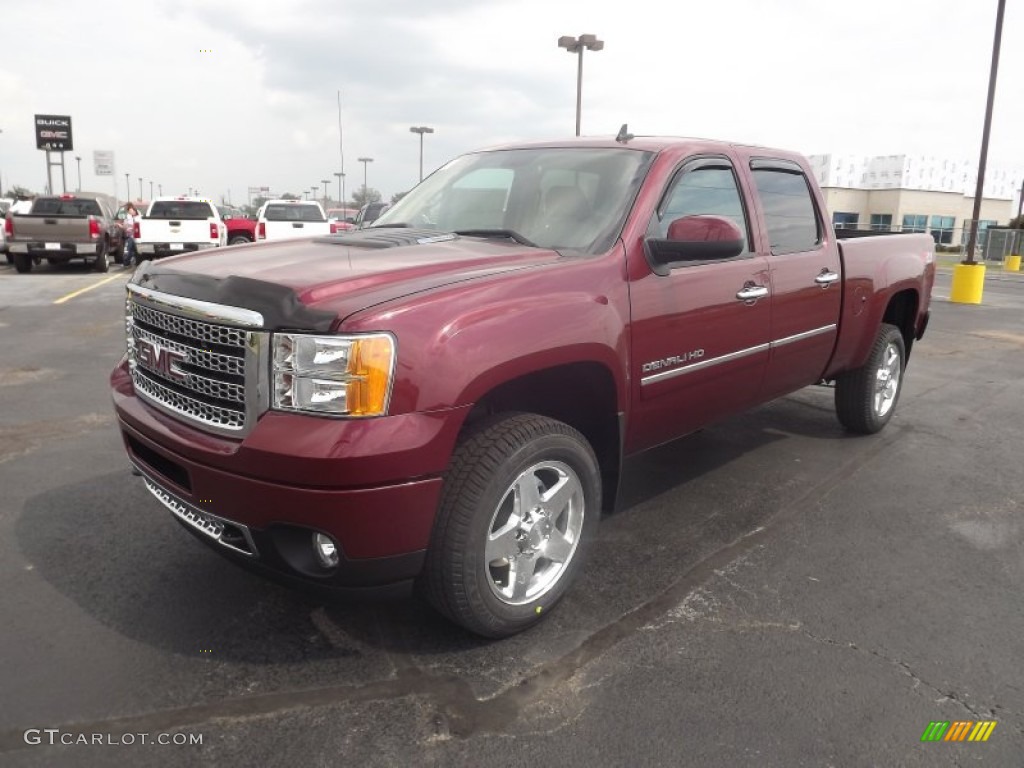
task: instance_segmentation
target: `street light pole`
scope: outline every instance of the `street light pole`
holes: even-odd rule
[[[409,131],[420,135],[419,136],[419,181],[422,182],[423,178],[423,136],[426,132],[430,134],[434,133],[434,129],[426,126],[412,126]]]
[[[149,182],[150,186],[150,198],[152,201],[153,195],[153,189],[154,183],[152,180]]]
[[[77,172],[78,180],[77,191],[81,191],[81,156],[74,156],[77,164]]]
[[[324,195],[324,208],[328,207],[327,188],[328,183],[329,185],[329,179],[325,179],[320,181],[323,185]]]
[[[130,186],[129,173],[125,172],[126,184],[126,202],[130,202]]]
[[[576,97],[576,136],[580,136],[581,128],[581,114],[583,59],[584,49],[595,51],[603,50],[604,41],[597,39],[596,35],[590,34],[583,34],[576,38],[569,36],[563,36],[558,39],[558,46],[564,48],[570,53],[578,54],[577,88]]]
[[[139,199],[142,200],[144,196],[143,191],[143,177],[138,177],[139,185]]]
[[[356,160],[364,164],[364,176],[363,193],[364,203],[369,202],[366,198],[368,193],[367,176],[367,168],[369,163],[373,162],[373,158],[367,157],[361,157]]]
[[[337,177],[338,183],[338,189],[339,201],[340,207],[345,208],[345,204],[344,199],[342,188],[342,181],[344,177],[344,173],[340,172],[334,172],[333,175]]]

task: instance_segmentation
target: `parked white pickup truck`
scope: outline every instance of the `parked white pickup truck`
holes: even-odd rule
[[[184,197],[158,197],[152,201],[147,211],[136,224],[136,246],[140,256],[165,256],[227,245],[227,229],[215,205],[207,199]]]
[[[332,228],[320,204],[314,201],[290,200],[269,200],[259,209],[257,220],[257,240],[276,240],[328,235],[332,233]]]

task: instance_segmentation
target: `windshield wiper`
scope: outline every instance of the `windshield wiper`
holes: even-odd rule
[[[525,246],[537,248],[539,246],[515,231],[510,229],[465,229],[463,230],[456,230],[455,234],[462,236],[489,238],[504,238]]]

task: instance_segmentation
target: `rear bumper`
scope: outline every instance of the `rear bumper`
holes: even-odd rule
[[[126,452],[141,473],[151,494],[189,530],[225,556],[246,567],[278,577],[337,590],[379,588],[410,581],[419,573],[429,541],[441,490],[441,478],[464,415],[462,408],[433,414],[414,414],[355,422],[267,413],[242,442],[201,432],[145,405],[135,396],[122,365],[112,374],[113,396]],[[329,535],[337,545],[340,564],[328,570],[316,560],[312,536],[317,532]]]
[[[99,244],[98,240],[87,243],[68,243],[64,242],[58,243],[59,248],[47,248],[45,242],[9,242],[9,252],[13,254],[25,254],[40,258],[63,259],[83,257],[96,257]]]
[[[167,256],[219,247],[220,243],[201,242],[203,243],[166,243],[144,242],[136,241],[136,249],[141,254],[145,254],[161,256]],[[180,248],[172,248],[172,245],[180,245]]]

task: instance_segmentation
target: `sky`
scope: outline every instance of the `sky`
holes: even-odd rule
[[[844,3],[815,0],[719,0],[712,2],[573,0],[271,0],[5,0],[0,9],[0,182],[42,192],[46,183],[45,153],[34,146],[34,114],[71,115],[75,150],[65,154],[67,189],[78,187],[76,155],[81,157],[81,188],[124,195],[127,172],[133,198],[150,196],[150,182],[167,194],[198,193],[245,204],[250,186],[301,194],[329,178],[328,193],[337,198],[337,172],[343,171],[349,195],[366,180],[386,198],[418,181],[419,139],[409,126],[431,126],[436,132],[423,137],[425,174],[462,152],[506,142],[572,136],[575,126],[576,57],[556,46],[559,36],[593,33],[605,42],[604,50],[584,54],[582,134],[613,136],[624,121],[635,134],[696,136],[819,153],[920,154],[977,159],[981,142],[997,0],[862,0]],[[988,163],[1024,167],[1024,2],[1007,2]],[[116,176],[93,175],[93,150],[114,151]]]

